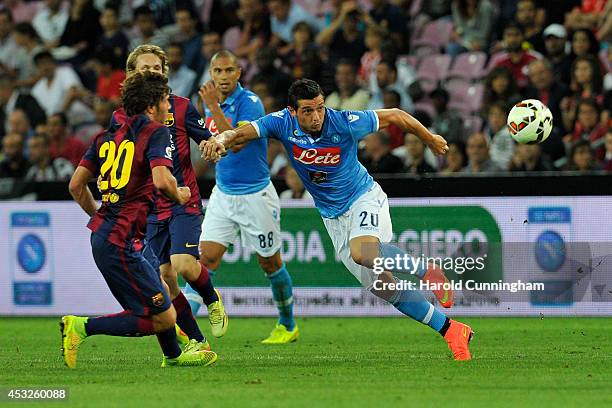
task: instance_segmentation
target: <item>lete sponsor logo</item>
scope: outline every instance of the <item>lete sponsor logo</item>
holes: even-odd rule
[[[312,148],[304,149],[298,146],[293,145],[293,155],[296,160],[304,164],[318,166],[336,166],[340,164],[340,153],[341,151],[339,147],[317,148]]]

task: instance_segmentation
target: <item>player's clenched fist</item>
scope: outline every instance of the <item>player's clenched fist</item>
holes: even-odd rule
[[[178,202],[181,206],[182,205],[186,204],[189,200],[191,196],[191,192],[189,187],[185,186],[181,187],[178,187]]]
[[[438,135],[433,135],[433,136],[429,143],[428,142],[428,146],[433,153],[437,155],[443,155],[447,153],[449,149],[447,143],[447,142],[442,136]]]

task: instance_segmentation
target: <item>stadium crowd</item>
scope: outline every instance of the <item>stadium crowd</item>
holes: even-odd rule
[[[168,57],[170,87],[176,95],[190,97],[199,108],[198,87],[210,78],[208,64],[212,55],[223,48],[231,50],[240,58],[243,69],[242,82],[261,97],[267,113],[286,107],[286,92],[293,80],[304,77],[318,81],[326,93],[327,107],[356,110],[401,107],[449,141],[450,152],[443,158],[434,157],[415,136],[392,127],[363,139],[359,158],[371,173],[416,174],[435,173],[439,175],[560,170],[585,171],[612,170],[612,1],[602,0],[324,0],[186,0],[180,1],[108,0],[36,1],[4,0],[0,8],[0,176],[37,181],[68,180],[94,134],[107,126],[119,100],[126,57],[138,44],[151,43],[163,47]],[[541,99],[553,112],[554,128],[547,141],[538,145],[516,145],[506,127],[506,115],[514,103],[525,98]],[[302,194],[280,145],[271,140],[268,155],[272,176],[287,176],[294,197]],[[214,168],[194,159],[199,177],[213,177]],[[200,155],[192,145],[194,158]]]

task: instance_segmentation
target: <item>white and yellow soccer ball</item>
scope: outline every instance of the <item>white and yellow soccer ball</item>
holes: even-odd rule
[[[547,139],[551,132],[553,119],[552,114],[548,107],[538,100],[534,99],[529,99],[516,103],[508,114],[507,125],[511,135],[518,143],[527,144],[541,143]]]

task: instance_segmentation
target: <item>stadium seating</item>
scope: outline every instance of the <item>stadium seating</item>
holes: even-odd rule
[[[453,27],[452,22],[446,19],[439,19],[427,24],[420,35],[417,35],[411,44],[411,48],[416,55],[425,55],[440,52],[441,48],[449,42]]]
[[[466,113],[474,113],[479,111],[481,107],[484,92],[484,88],[482,84],[469,84],[464,82],[452,81],[447,84],[447,90],[450,96],[449,108],[453,108]]]
[[[451,67],[448,73],[448,78],[461,78],[467,81],[474,81],[484,77],[484,69],[487,58],[487,55],[483,52],[469,52],[460,54],[455,58]]]

